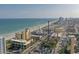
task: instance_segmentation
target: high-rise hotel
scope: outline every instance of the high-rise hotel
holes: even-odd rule
[[[26,27],[25,31],[24,31],[20,33],[15,33],[16,40],[17,39],[23,39],[27,41],[29,41],[31,37],[31,34],[29,29],[27,28]]]
[[[23,38],[24,40],[29,41],[31,38],[31,34],[29,29],[27,27],[23,33],[22,31]]]

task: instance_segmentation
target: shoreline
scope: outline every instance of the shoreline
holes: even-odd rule
[[[12,38],[15,37],[15,33],[24,31],[26,29],[24,28],[22,29],[21,29],[17,31],[12,32],[7,34],[0,35],[0,36],[5,38],[7,40]],[[39,28],[43,28],[43,27],[47,26],[47,23],[43,24],[42,24],[35,26],[31,27],[27,27],[29,28],[31,32],[39,29]]]
[[[24,31],[26,29],[24,28],[22,29],[21,29],[17,31],[15,31],[11,33],[0,35],[1,36],[5,38],[7,40],[12,38],[15,37],[15,33]],[[29,27],[27,28],[29,28],[31,32],[39,29],[40,28],[46,27],[48,24],[49,23],[45,23],[43,24],[39,24],[32,27],[33,26]],[[52,23],[56,22],[54,21],[50,22]]]

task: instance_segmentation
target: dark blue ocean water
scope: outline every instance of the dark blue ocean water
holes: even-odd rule
[[[15,19],[0,19],[0,34],[4,34],[12,32],[17,31],[21,29],[34,26],[42,24],[47,23],[48,20],[55,20],[53,19],[48,19],[42,18],[44,19],[36,18],[17,18]]]

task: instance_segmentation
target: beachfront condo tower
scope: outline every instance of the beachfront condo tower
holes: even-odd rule
[[[15,33],[16,40],[17,39],[23,39],[23,34],[21,33]]]
[[[70,52],[71,54],[75,53],[76,41],[76,37],[74,35],[70,35],[71,41],[71,45]]]
[[[29,29],[27,27],[23,33],[23,39],[27,41],[29,41],[31,37],[31,34]]]
[[[2,54],[6,53],[6,43],[5,38],[1,37],[0,38],[0,54]]]

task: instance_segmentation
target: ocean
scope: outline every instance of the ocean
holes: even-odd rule
[[[47,23],[48,20],[56,20],[54,19],[46,18],[40,19],[42,18],[18,18],[14,19],[0,19],[0,35],[5,34],[11,33],[12,32],[17,31],[21,29],[35,26],[40,25],[46,23]]]

